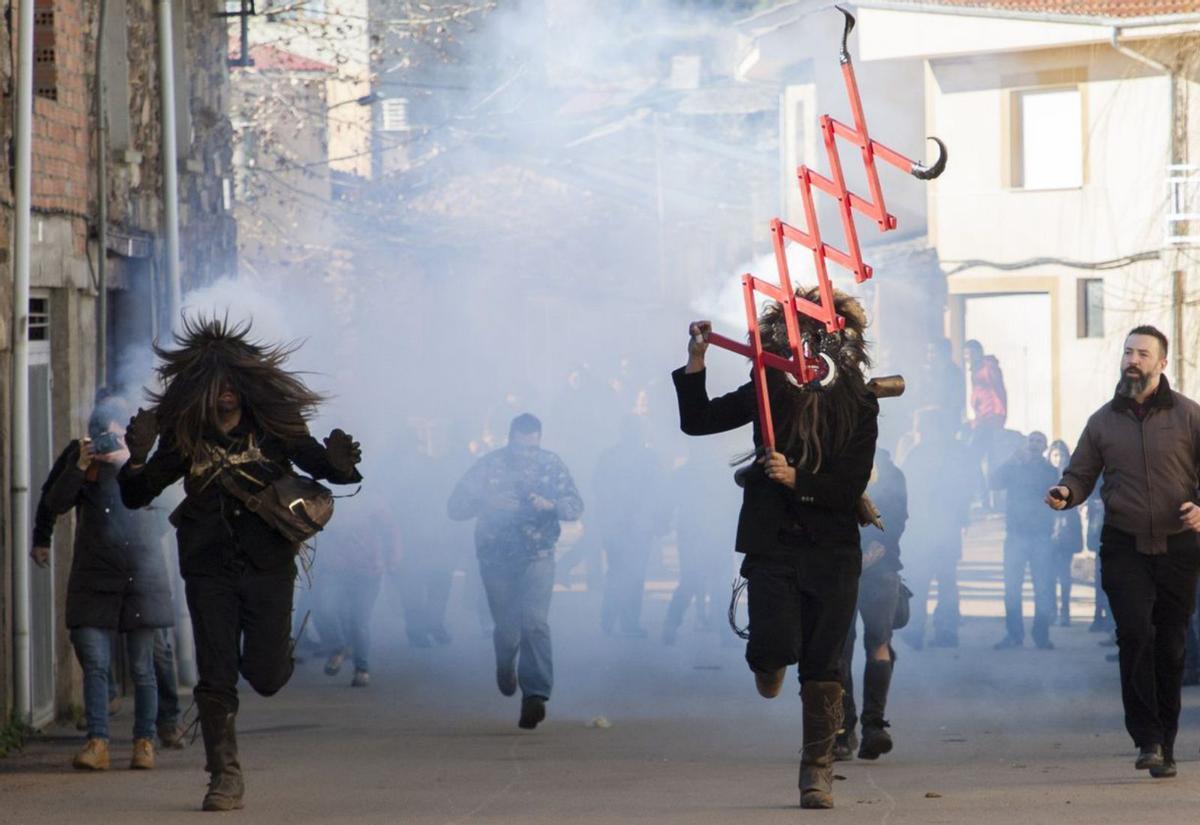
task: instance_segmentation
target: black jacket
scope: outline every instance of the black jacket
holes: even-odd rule
[[[884,527],[882,532],[872,524],[862,528],[862,542],[865,551],[872,542],[879,542],[885,549],[885,555],[868,570],[897,571],[903,568],[900,559],[900,543],[908,520],[906,479],[902,471],[894,464],[886,451],[878,449],[875,459],[875,477],[866,490],[878,510]]]
[[[49,546],[55,518],[75,508],[77,517],[73,555],[66,602],[66,623],[69,628],[93,627],[125,631],[172,626],[174,622],[170,589],[164,559],[152,540],[155,532],[154,518],[148,513],[131,511],[121,503],[116,466],[97,461],[86,471],[78,469],[79,444],[75,441],[62,452],[43,488],[35,531],[35,544]]]
[[[790,489],[757,473],[750,473],[745,485],[735,548],[744,554],[786,556],[812,546],[859,545],[860,539],[856,508],[871,475],[878,430],[878,402],[872,397],[866,397],[852,437],[839,453],[827,453],[818,473],[798,469],[795,489]],[[689,374],[681,367],[672,374],[677,393],[682,431],[689,435],[706,435],[728,431],[752,423],[755,448],[762,446],[754,387],[750,381],[727,395],[710,399],[705,388],[705,371]]]
[[[991,476],[990,483],[993,488],[1006,490],[1006,541],[1010,538],[1049,544],[1054,529],[1055,511],[1046,506],[1043,500],[1047,490],[1056,484],[1059,475],[1051,464],[1041,456],[1029,456],[1024,449],[997,469]]]
[[[266,484],[292,471],[292,463],[313,477],[344,485],[362,480],[357,470],[342,474],[329,463],[325,448],[310,435],[288,442],[260,433],[249,416],[244,414],[243,421],[227,435],[211,431],[204,441],[246,461],[232,470],[199,467],[168,439],[160,439],[158,448],[139,471],[126,464],[119,474],[122,501],[130,508],[145,507],[166,488],[183,477],[185,499],[171,516],[177,530],[181,572],[184,577],[219,574],[230,561],[242,554],[257,569],[264,572],[282,572],[293,568],[296,547],[224,489],[214,473],[229,472],[237,484],[249,493],[259,492]]]

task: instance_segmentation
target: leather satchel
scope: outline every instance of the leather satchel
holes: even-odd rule
[[[257,493],[248,493],[223,471],[219,476],[220,482],[225,490],[244,504],[247,510],[256,514],[292,544],[302,544],[310,539],[327,525],[334,513],[334,496],[328,488],[313,479],[288,473],[269,483]]]

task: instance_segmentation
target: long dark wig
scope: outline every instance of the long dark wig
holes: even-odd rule
[[[830,385],[820,388],[800,387],[781,371],[767,368],[767,383],[779,451],[795,457],[798,467],[814,472],[819,470],[826,456],[840,452],[852,436],[862,413],[864,400],[870,395],[864,373],[871,365],[864,336],[868,323],[865,311],[856,298],[835,289],[834,302],[836,312],[845,319],[845,329],[837,333],[827,333],[823,324],[805,316],[800,317],[800,334],[811,342],[813,350],[827,354],[836,368],[836,377]],[[758,319],[764,349],[784,357],[791,357],[782,305],[773,301]],[[797,295],[815,303],[821,302],[818,289],[797,290]]]
[[[307,421],[313,417],[324,397],[306,387],[297,374],[283,369],[283,365],[299,344],[273,345],[250,340],[250,322],[231,324],[228,318],[202,316],[183,318],[181,331],[174,334],[175,350],[154,345],[154,351],[161,363],[155,368],[163,389],[148,394],[158,418],[160,434],[174,442],[184,455],[191,456],[206,432],[219,425],[218,399],[224,386],[232,387],[239,397],[243,415],[248,416],[262,433],[287,440],[308,434]]]

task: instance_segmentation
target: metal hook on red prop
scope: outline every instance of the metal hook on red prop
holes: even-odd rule
[[[840,53],[840,60],[843,64],[850,62],[850,57],[848,49],[848,38],[855,25],[855,17],[846,9],[840,6],[834,7],[843,14],[845,18],[845,22]]]
[[[914,162],[910,174],[919,180],[931,180],[937,178],[944,172],[948,158],[948,151],[943,141],[936,137],[931,136],[926,139],[936,142],[939,150],[939,157],[932,165],[926,166],[920,162]]]

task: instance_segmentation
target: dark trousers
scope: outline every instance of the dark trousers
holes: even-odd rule
[[[452,587],[453,577],[458,560],[443,547],[432,546],[413,550],[427,555],[407,558],[398,572],[399,591],[405,615],[406,630],[410,636],[427,634],[436,631],[444,631],[445,617]]]
[[[288,682],[293,670],[290,635],[295,573],[291,569],[263,574],[243,560],[237,559],[224,566],[218,575],[188,577],[185,581],[185,591],[193,628],[199,680],[193,692],[198,699],[207,696],[218,700],[233,711],[237,709],[237,681],[240,673],[257,693],[272,696]]]
[[[1035,610],[1031,635],[1039,645],[1049,642],[1049,629],[1055,613],[1055,587],[1054,556],[1047,537],[1034,537],[1010,534],[1005,540],[1003,551],[1005,621],[1007,635],[1014,640],[1023,641],[1025,634],[1023,619],[1022,595],[1026,569],[1029,568],[1033,584]]]
[[[748,582],[749,638],[745,657],[751,669],[760,672],[770,672],[797,662],[800,681],[832,682],[841,680],[844,644],[855,614],[862,554],[857,545],[812,547],[798,549],[790,558],[746,556],[741,572]]]
[[[554,584],[555,558],[551,556],[526,560],[518,559],[495,563],[481,561],[480,569],[494,623],[493,641],[498,668],[510,667],[517,660],[518,684],[524,696],[550,697],[553,684],[552,648],[548,616]]]
[[[318,585],[317,602],[319,613],[317,621],[318,630],[331,653],[352,649],[355,670],[369,671],[370,620],[381,588],[381,578],[376,575],[332,570]]]
[[[937,582],[937,602],[933,615],[933,627],[935,636],[945,640],[957,640],[958,627],[961,619],[957,569],[961,546],[923,549],[930,552],[905,559],[905,579],[913,594],[910,601],[911,611],[910,622],[904,633],[905,639],[914,647],[920,648],[924,642],[928,611],[928,601],[933,582]]]
[[[898,572],[886,569],[867,568],[860,578],[856,611],[863,621],[863,645],[868,663],[873,651],[885,644],[890,645],[899,595],[900,577]],[[853,730],[858,720],[857,708],[855,703],[852,670],[853,653],[857,635],[856,622],[852,619],[844,647],[843,702],[846,730]]]
[[[1070,603],[1072,587],[1072,563],[1073,555],[1062,551],[1055,551],[1052,555],[1054,581],[1059,594],[1058,603],[1058,613],[1061,618],[1070,619]]]
[[[665,622],[666,629],[674,631],[681,626],[687,609],[695,601],[698,621],[707,628],[727,606],[722,603],[721,595],[723,590],[727,602],[728,592],[727,588],[731,579],[730,554],[718,546],[715,551],[704,545],[688,547],[681,544],[679,548],[680,580],[668,606]]]
[[[607,568],[602,606],[601,625],[607,631],[618,625],[622,631],[638,631],[641,627],[641,615],[647,566],[651,550],[652,540],[628,537],[605,539],[604,543],[607,560]]]
[[[1105,525],[1101,533],[1102,581],[1116,625],[1126,728],[1138,748],[1159,744],[1169,751],[1174,745],[1180,712],[1187,626],[1195,606],[1200,555],[1196,534],[1189,531],[1169,537],[1167,554],[1149,556],[1137,552],[1133,536]]]
[[[1106,594],[1101,584],[1102,580],[1102,560],[1097,552],[1095,563],[1094,581],[1095,593],[1095,602],[1093,622],[1111,622],[1111,608]]]

